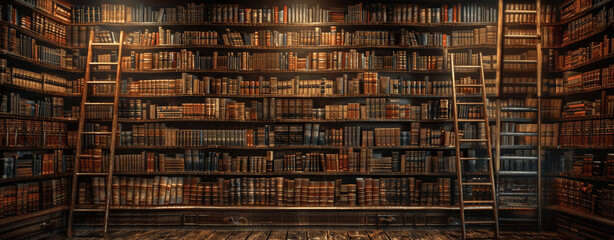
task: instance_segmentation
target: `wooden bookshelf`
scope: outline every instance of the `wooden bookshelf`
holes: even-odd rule
[[[572,215],[572,216],[596,222],[610,226],[614,226],[614,219],[607,218],[602,216],[591,214],[586,212],[580,211],[573,209],[567,208],[560,206],[555,205],[553,206],[549,206],[548,209],[549,210],[565,214]]]
[[[0,179],[0,184],[4,184],[11,183],[29,181],[38,180],[51,179],[62,178],[67,177],[73,175],[70,173],[62,173],[60,174],[48,174],[40,175],[26,176],[10,178],[4,178]]]
[[[59,206],[34,212],[13,216],[0,219],[0,226],[4,226],[6,225],[24,221],[37,217],[49,215],[54,213],[61,212],[68,210],[68,206],[66,205],[62,205],[64,206]]]

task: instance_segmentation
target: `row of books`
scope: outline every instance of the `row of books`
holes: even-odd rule
[[[595,177],[604,177],[608,166],[606,164],[612,165],[611,154],[608,154],[608,162],[604,162],[601,158],[597,158],[592,154],[584,154],[580,155],[573,155],[573,164],[569,173],[576,176],[589,177],[597,176]]]
[[[536,14],[532,13],[506,13],[505,16],[504,22],[509,23],[533,23],[536,21],[536,17],[540,16],[543,14],[547,14],[546,8],[548,7],[544,6],[544,10],[540,13]],[[536,4],[532,3],[512,3],[508,4],[505,4],[505,10],[536,10]],[[554,15],[551,10],[550,15]]]
[[[544,93],[548,95],[560,94],[564,93],[564,81],[562,77],[557,77],[559,78],[543,78],[542,88],[543,92]]]
[[[311,145],[332,145],[330,135],[324,129],[320,129],[318,124],[311,125],[311,131],[307,131],[308,127],[301,124],[266,126],[253,129],[217,129],[213,130],[199,129],[181,129],[169,127],[162,123],[146,123],[142,125],[132,125],[131,130],[124,126],[119,137],[120,145],[127,146],[248,146],[305,145],[308,139]],[[450,146],[453,142],[453,135],[450,130],[441,129],[421,128],[419,123],[411,123],[411,131],[403,131],[399,128],[377,128],[373,130],[354,129],[354,138],[350,137],[348,139],[356,139],[355,143],[360,139],[360,144],[354,144],[366,147],[375,146],[381,147],[414,145],[425,146]],[[335,136],[339,143],[343,143],[344,135],[340,131]],[[311,137],[307,139],[308,133]]]
[[[522,52],[519,54],[505,54],[504,56],[504,60],[533,60],[537,61],[537,51],[535,50],[529,50]],[[522,70],[531,69],[535,69],[537,65],[536,63],[504,63],[505,70],[506,69],[513,69]]]
[[[242,32],[231,32],[228,28],[224,34],[216,31],[193,31],[173,32],[169,29],[159,28],[157,32],[148,29],[135,31],[127,34],[124,44],[147,46],[156,45],[203,45],[252,46],[329,46],[333,45],[372,46],[458,46],[488,44],[495,42],[496,27],[490,26],[468,30],[460,30],[447,33],[418,32],[406,30],[402,28],[398,31],[360,31],[350,32],[343,29],[337,30],[337,26],[331,26],[331,32],[324,32],[320,27],[316,27],[312,30],[301,30],[297,32],[280,32],[276,30],[264,30],[246,33]],[[98,30],[95,40],[97,42],[116,42],[116,33],[108,31]]]
[[[422,56],[417,52],[395,51],[389,56],[377,56],[374,51],[368,51],[361,53],[354,49],[347,52],[342,51],[326,52],[315,52],[309,53],[304,57],[299,57],[296,52],[274,53],[229,52],[224,56],[215,51],[210,56],[201,56],[199,51],[193,52],[184,49],[179,52],[136,53],[132,51],[129,56],[122,57],[121,68],[128,70],[155,70],[178,69],[201,69],[224,70],[348,70],[352,69],[377,70],[439,70],[444,69],[443,56]]]
[[[575,41],[584,37],[584,36],[593,34],[593,33],[602,31],[609,25],[614,22],[614,8],[608,9],[604,8],[597,13],[589,13],[582,17],[572,21],[568,23],[562,35],[562,44],[567,44]]]
[[[39,175],[47,175],[52,174],[65,173],[72,169],[72,156],[68,155],[64,155],[63,150],[53,150],[53,153],[31,154],[26,154],[14,155],[10,157],[0,158],[0,167],[2,174],[2,178],[9,178]]]
[[[447,95],[451,94],[451,82],[443,80],[430,81],[428,76],[424,76],[422,80],[417,80],[413,78],[394,78],[370,72],[360,73],[355,77],[349,78],[347,74],[331,79],[324,78],[318,79],[302,79],[298,76],[287,79],[280,79],[276,77],[267,78],[260,76],[255,80],[246,80],[243,76],[218,78],[206,76],[200,77],[187,73],[182,73],[182,79],[149,79],[135,80],[128,78],[121,81],[121,93],[132,95],[204,94],[247,95],[269,94],[295,96],[313,95],[317,96],[340,95],[375,94],[412,95],[443,94]],[[89,89],[98,94],[114,94],[114,84],[97,84]],[[79,93],[84,79],[79,79],[71,86],[72,92]],[[110,77],[106,79],[93,79],[104,81],[114,81]]]
[[[4,84],[8,84],[19,87],[39,91],[54,93],[67,93],[68,82],[65,78],[45,73],[39,73],[17,68],[8,68],[6,59],[0,59],[0,73],[2,76],[0,83]]]
[[[596,120],[574,121],[564,122],[560,123],[560,130],[559,145],[564,146],[590,146],[594,147],[605,146],[610,146],[614,145],[614,119],[598,119]]]
[[[261,101],[241,102],[224,98],[205,98],[203,103],[184,103],[180,106],[161,106],[154,104],[150,100],[132,99],[121,99],[119,106],[119,117],[127,119],[219,119],[242,120],[281,120],[294,119],[315,120],[319,119],[326,120],[393,119],[412,119],[416,120],[439,119],[449,119],[451,115],[450,104],[447,98],[436,101],[429,101],[418,105],[400,104],[400,99],[374,98],[365,98],[366,104],[358,103],[350,103],[342,105],[326,105],[322,108],[314,107],[313,99],[285,99],[265,98]],[[88,106],[86,117],[91,118],[110,118],[111,107]],[[461,106],[459,110],[461,114],[470,112],[465,110],[465,106]]]
[[[33,7],[41,10],[52,15],[57,18],[64,21],[69,22],[71,18],[70,14],[70,7],[66,6],[65,2],[49,0],[24,0],[20,2],[22,2],[30,5]]]
[[[68,142],[67,123],[28,120],[12,119],[0,119],[0,146],[5,147],[18,147],[22,146],[39,147],[58,147],[67,146]]]
[[[603,41],[595,42],[591,42],[589,46],[583,47],[573,50],[566,51],[562,57],[564,58],[564,65],[557,67],[560,69],[569,70],[582,65],[592,62],[601,58],[609,56],[614,54],[614,38],[609,38],[608,35],[605,35]]]
[[[6,51],[43,63],[65,68],[75,68],[82,67],[82,62],[83,60],[79,55],[78,51],[70,52],[62,48],[53,48],[38,44],[36,39],[29,37],[29,36],[18,33],[15,29],[4,26],[0,27],[0,48]]]
[[[564,77],[564,92],[572,92],[581,91],[589,89],[608,85],[613,82],[614,75],[610,74],[614,68],[614,64],[607,68],[599,69],[592,70],[580,73],[581,72],[567,72]]]
[[[503,152],[500,158],[501,160],[500,171],[536,171],[538,170],[537,166],[538,162],[536,157],[538,152],[535,150],[526,150],[515,150],[511,153],[507,153]],[[513,158],[505,158],[508,156],[515,157]],[[517,157],[528,157],[526,158],[515,158]]]
[[[538,40],[537,38],[532,38],[526,37],[528,38],[505,38],[504,40],[504,44],[508,46],[534,46],[537,44]],[[535,28],[531,29],[527,29],[523,28],[519,29],[509,27],[505,27],[505,35],[537,35],[537,31]],[[534,14],[530,14],[533,15],[534,17]]]
[[[8,23],[25,29],[31,31],[44,38],[55,43],[65,45],[67,42],[67,25],[33,11],[28,12],[22,11],[11,4],[7,4],[2,6],[3,9],[2,20]]]
[[[601,115],[601,110],[602,106],[601,99],[594,100],[596,101],[584,100],[574,101],[568,102],[563,106],[562,115],[563,118],[574,118],[590,116],[597,116]]]
[[[6,217],[24,214],[50,208],[68,204],[68,185],[66,178],[65,178],[28,182],[12,184],[0,187],[0,217]]]
[[[585,10],[597,5],[601,4],[607,1],[601,0],[578,0],[567,3],[560,9],[561,13],[561,17],[560,15],[561,20],[565,20],[573,17],[577,14],[580,13]]]
[[[64,117],[64,99],[57,97],[46,97],[42,100],[33,100],[22,98],[20,93],[11,92],[4,94],[0,94],[0,113],[8,113],[12,114],[33,116],[48,117],[55,117],[60,118]]]
[[[413,178],[356,178],[350,183],[343,183],[340,179],[333,181],[320,181],[303,178],[288,179],[283,177],[267,178],[219,178],[215,181],[209,182],[203,182],[200,178],[190,177],[157,177],[114,177],[112,181],[112,196],[106,196],[106,180],[101,177],[94,177],[89,181],[79,183],[79,194],[78,199],[80,204],[101,204],[105,202],[107,197],[111,198],[112,205],[139,205],[143,206],[160,205],[200,205],[233,206],[239,205],[250,206],[434,206],[440,205],[447,206],[453,203],[451,192],[452,181],[448,178],[437,178],[433,180],[425,180]]]
[[[559,27],[555,26],[544,26],[543,25],[541,34],[542,36],[541,41],[543,45],[543,47],[555,47],[560,46],[562,40],[561,38],[563,29]],[[554,49],[551,50],[554,51]]]
[[[538,204],[537,197],[534,193],[538,190],[536,189],[537,183],[535,178],[509,178],[500,178],[498,186],[499,193],[512,193],[507,195],[499,194],[498,198],[500,206],[509,206],[514,207],[533,206]]]
[[[553,182],[556,193],[556,201],[557,205],[564,207],[594,214],[596,213],[597,197],[595,196],[597,192],[597,186],[587,182],[560,178],[555,178]]]
[[[171,8],[161,8],[155,9],[150,6],[145,6],[141,3],[133,6],[122,4],[102,4],[98,6],[88,6],[72,5],[72,22],[174,22],[195,23],[301,23],[334,22],[403,22],[426,23],[455,22],[495,22],[497,18],[497,8],[479,3],[443,5],[441,7],[429,8],[415,4],[385,4],[379,3],[367,4],[360,3],[341,8],[322,9],[319,5],[295,4],[280,6],[274,6],[270,8],[241,8],[236,4],[202,4],[188,3],[184,5]]]

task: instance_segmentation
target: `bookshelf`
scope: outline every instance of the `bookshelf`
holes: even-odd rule
[[[556,228],[590,237],[595,237],[611,235],[610,224],[612,217],[608,213],[608,197],[611,181],[606,172],[608,157],[612,147],[608,139],[611,134],[606,124],[611,118],[607,96],[611,94],[611,79],[608,68],[611,63],[611,41],[608,34],[611,30],[613,5],[611,1],[603,1],[569,1],[559,4],[559,9],[566,12],[566,17],[561,16],[560,21],[548,25],[563,33],[554,45],[548,46],[548,78],[557,79],[556,86],[544,94],[544,99],[556,99],[562,102],[560,118],[545,117],[543,122],[560,124],[559,144],[555,146],[544,146],[545,153],[544,172],[549,187],[546,191],[546,201],[549,205],[545,213],[557,217]],[[578,34],[573,26],[583,26],[577,22],[591,18],[592,29]],[[580,132],[568,132],[572,125],[585,128]],[[579,201],[569,201],[571,197],[578,197]],[[578,107],[583,108],[585,112],[576,111]],[[582,107],[574,103],[587,104]],[[583,138],[590,138],[590,141],[583,141]],[[580,77],[585,77],[581,80],[573,80]],[[581,198],[580,194],[589,194]],[[574,82],[580,84],[573,87]],[[591,79],[587,74],[593,74]],[[592,53],[587,55],[589,49]],[[580,229],[585,229],[583,233]]]

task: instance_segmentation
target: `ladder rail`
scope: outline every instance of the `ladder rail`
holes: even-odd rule
[[[498,239],[499,237],[499,229],[498,208],[495,182],[494,175],[493,157],[491,141],[490,124],[488,117],[488,111],[487,102],[488,100],[486,96],[485,74],[484,73],[482,53],[480,51],[479,56],[480,71],[482,86],[482,99],[484,103],[483,105],[483,114],[485,121],[485,129],[488,158],[489,156],[490,160],[488,161],[489,177],[491,184],[491,192],[493,203],[493,213],[495,224],[495,238]]]
[[[74,211],[76,206],[78,181],[78,174],[80,167],[80,156],[82,152],[82,143],[83,141],[82,136],[83,130],[85,123],[85,102],[87,101],[88,83],[90,80],[91,67],[89,63],[92,61],[92,44],[94,40],[94,31],[90,31],[88,50],[86,61],[86,66],[80,108],[79,122],[78,126],[77,141],[75,155],[75,159],[73,165],[73,174],[71,190],[71,200],[68,218],[67,238],[72,238],[73,232],[73,225]]]
[[[542,218],[542,182],[541,175],[542,153],[542,146],[541,139],[542,135],[541,126],[541,115],[542,83],[542,71],[543,59],[542,44],[541,29],[542,31],[541,22],[542,21],[541,14],[541,0],[536,0],[536,32],[538,36],[536,48],[537,48],[537,70],[536,74],[537,86],[537,104],[538,108],[537,115],[537,144],[538,148],[537,153],[538,153],[537,166],[537,216],[538,220],[537,225],[537,230],[541,232]]]
[[[459,196],[459,201],[460,213],[462,232],[463,239],[467,238],[466,237],[466,227],[465,222],[466,222],[464,210],[463,190],[462,192],[463,184],[460,156],[460,149],[458,123],[458,114],[457,98],[455,78],[455,53],[450,54],[451,72],[452,78],[453,102],[454,112],[453,116],[454,120],[455,142],[456,165],[457,176]]]
[[[109,211],[111,202],[112,182],[113,175],[114,171],[114,166],[113,162],[115,158],[116,143],[118,126],[118,115],[119,101],[121,81],[121,73],[122,69],[120,65],[122,56],[124,34],[124,30],[120,32],[119,47],[117,57],[117,63],[116,78],[113,108],[110,149],[110,151],[108,162],[108,171],[106,191],[106,202],[104,220],[104,228],[103,233],[105,238],[107,237],[108,229]]]

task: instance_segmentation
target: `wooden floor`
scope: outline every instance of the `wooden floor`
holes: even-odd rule
[[[315,229],[303,230],[214,230],[189,229],[127,229],[123,230],[110,230],[108,239],[176,240],[200,239],[213,240],[334,240],[419,240],[449,240],[460,239],[460,231],[454,230],[420,229],[396,230],[319,230]],[[561,233],[553,232],[504,232],[501,233],[501,239],[508,240],[523,240],[527,239],[550,240],[567,240],[580,239],[575,237]],[[483,239],[492,238],[492,232],[485,230],[468,230],[468,237],[475,239]],[[99,234],[98,230],[77,230],[75,236],[94,236]],[[101,239],[96,237],[75,237],[74,239],[82,240]],[[48,239],[64,239],[59,235],[54,238],[45,238]]]

